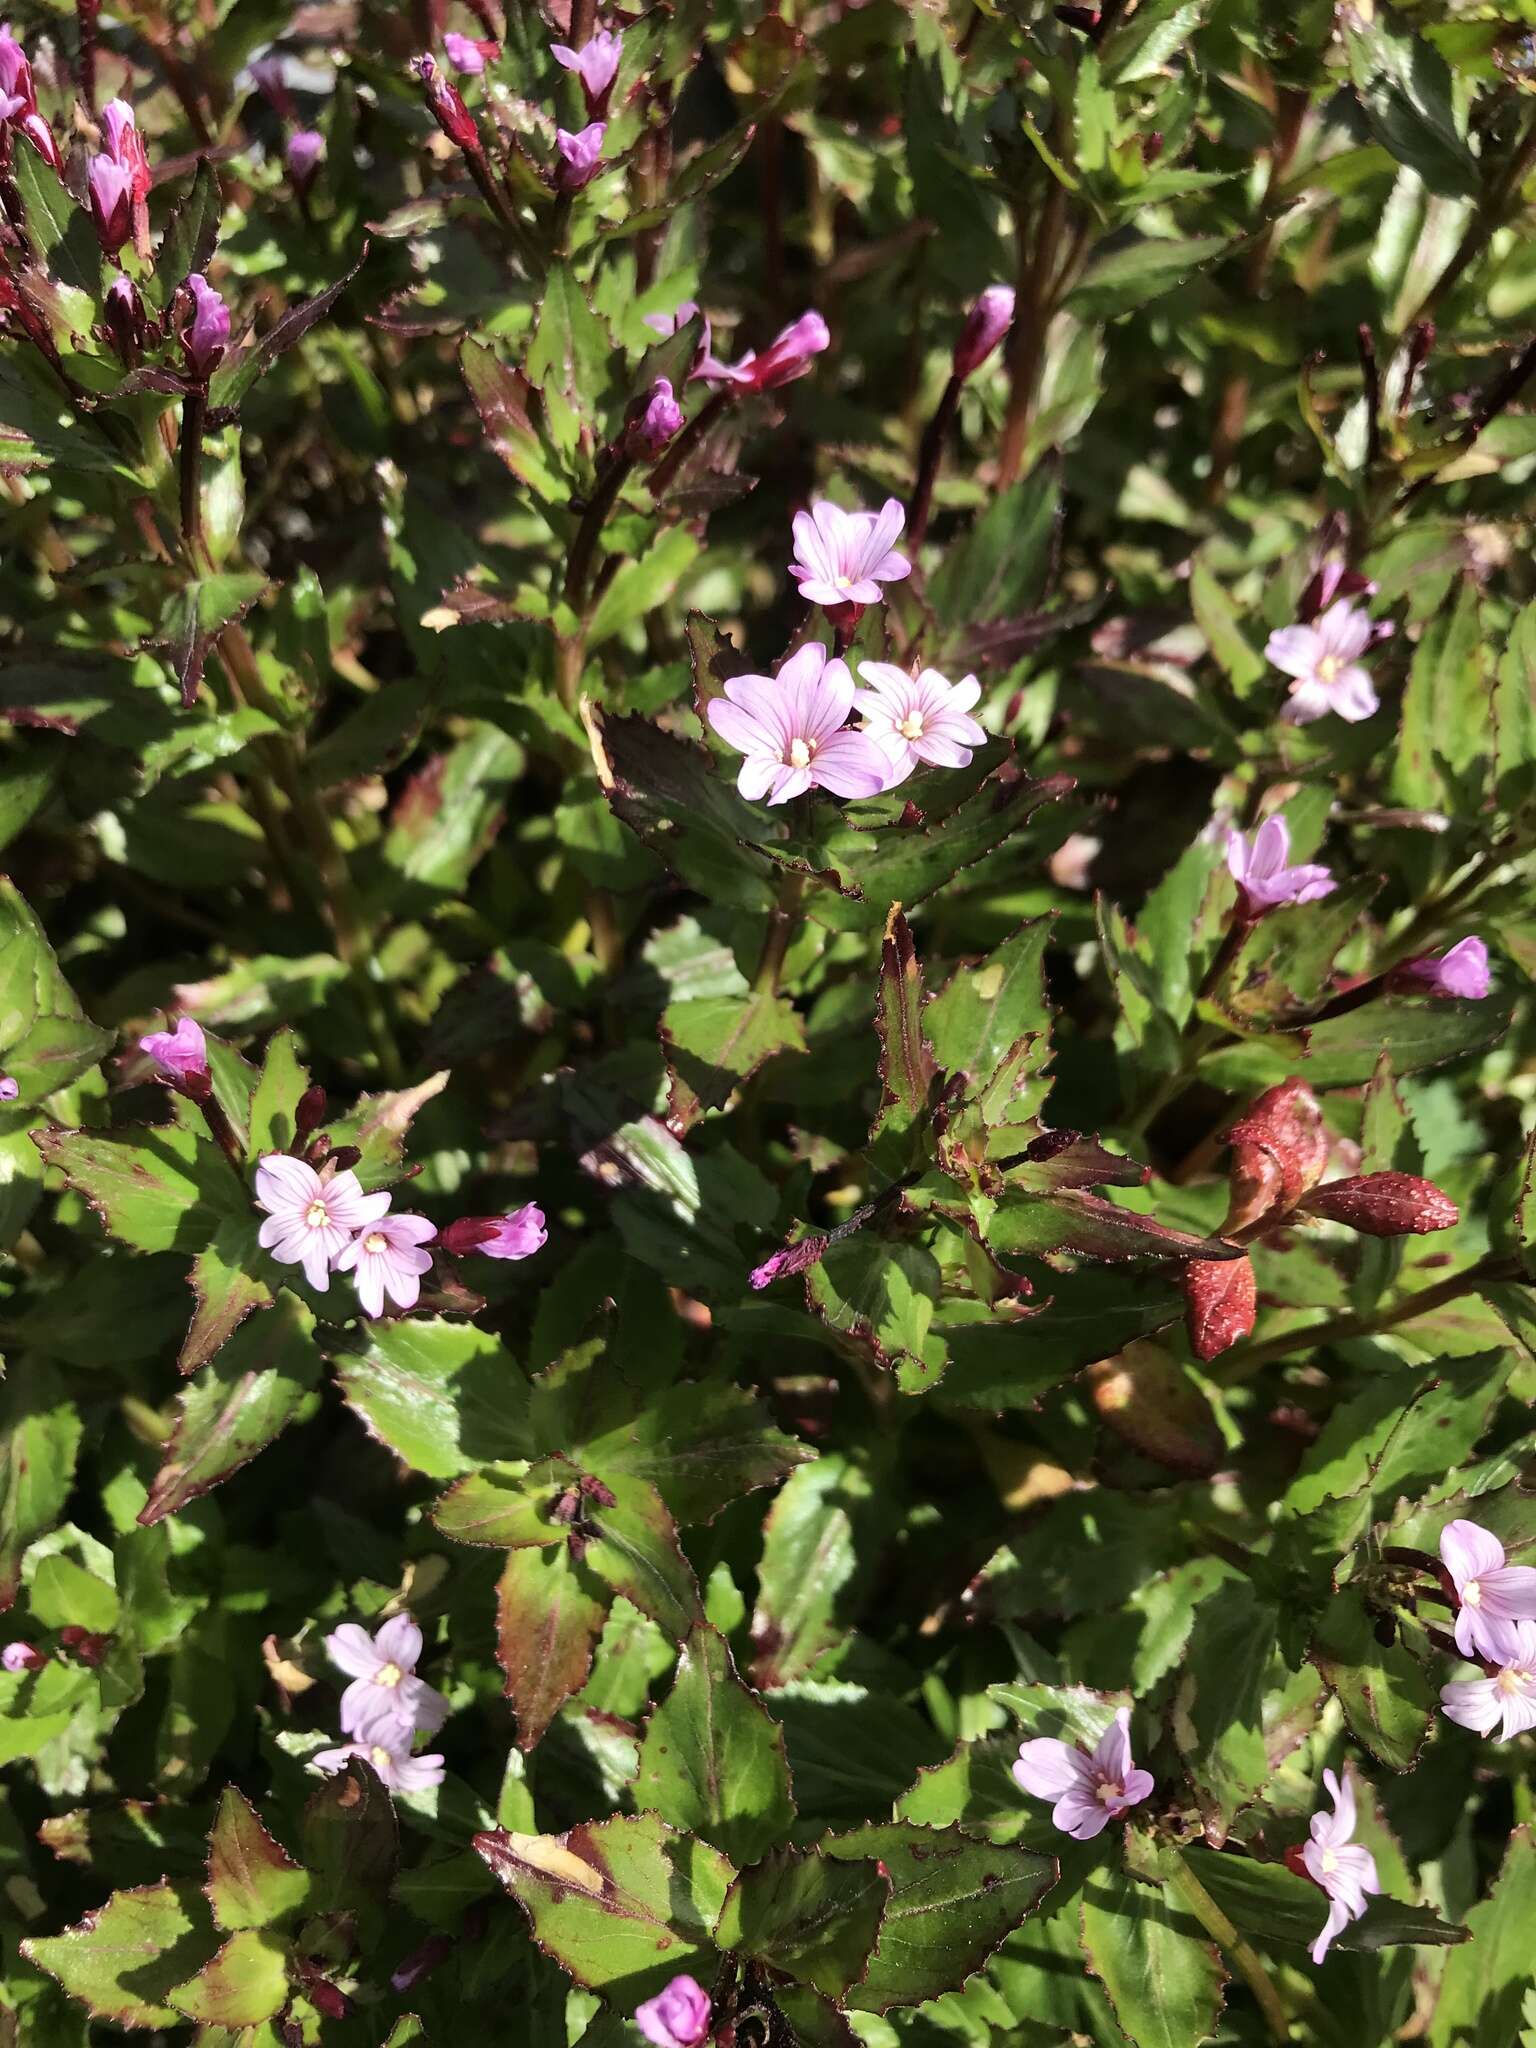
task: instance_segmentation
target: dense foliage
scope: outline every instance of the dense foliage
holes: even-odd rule
[[[1531,978],[1536,972],[1536,409],[1536,17],[1526,0],[663,1],[598,17],[592,1],[36,3],[0,34],[0,1236],[1,2044],[61,2048],[125,2036],[254,2048],[515,2042],[528,2048],[1001,2048],[1006,2044],[1487,2048],[1536,2039],[1536,1157]]]

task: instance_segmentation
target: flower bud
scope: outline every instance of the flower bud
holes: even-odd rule
[[[1234,1168],[1257,1189],[1267,1176],[1256,1155],[1265,1154],[1279,1177],[1278,1200],[1271,1206],[1289,1211],[1306,1191],[1316,1185],[1326,1168],[1330,1143],[1319,1104],[1309,1088],[1297,1078],[1291,1078],[1262,1094],[1230,1129],[1227,1137],[1234,1150]]]
[[[970,311],[954,350],[952,368],[956,378],[963,380],[969,377],[991,354],[1012,325],[1015,307],[1015,292],[1007,286],[991,286],[982,292]]]
[[[300,1139],[308,1137],[324,1123],[327,1106],[326,1092],[322,1084],[314,1084],[301,1095],[295,1110],[295,1136]]]
[[[1186,1262],[1181,1275],[1186,1304],[1186,1325],[1192,1349],[1201,1361],[1210,1361],[1252,1332],[1256,1314],[1256,1275],[1247,1254],[1231,1261],[1193,1260]]]
[[[1367,1236],[1384,1237],[1427,1234],[1452,1227],[1460,1220],[1457,1205],[1429,1180],[1399,1172],[1381,1172],[1336,1181],[1315,1189],[1303,1197],[1300,1207],[1307,1213],[1342,1223]]]
[[[229,311],[218,293],[201,274],[194,274],[187,279],[186,286],[192,300],[191,316],[179,331],[190,371],[202,382],[206,382],[224,355],[230,337],[231,323]]]
[[[473,1253],[497,1259],[520,1260],[538,1251],[548,1239],[543,1211],[535,1204],[528,1204],[518,1210],[502,1216],[459,1218],[445,1226],[439,1234],[438,1243],[443,1250],[460,1257]]]
[[[560,160],[555,169],[555,187],[561,193],[570,193],[583,188],[598,172],[606,129],[602,122],[594,122],[576,133],[557,128],[555,140]]]
[[[147,339],[147,315],[137,287],[127,276],[120,276],[113,281],[105,296],[103,314],[111,344],[127,367],[134,368],[141,358]]]
[[[48,1662],[47,1655],[25,1641],[14,1641],[4,1645],[0,1652],[0,1667],[7,1673],[16,1674],[39,1669]]]
[[[313,183],[325,153],[325,138],[316,130],[301,129],[290,135],[285,148],[285,165],[290,183],[295,193],[302,197],[307,193]]]
[[[93,224],[103,253],[114,258],[132,236],[133,174],[130,168],[109,154],[103,153],[92,158],[87,173],[87,197]]]
[[[562,67],[576,75],[581,83],[589,114],[595,120],[601,119],[605,113],[622,54],[622,34],[598,29],[578,52],[564,44],[552,44],[551,53]]]
[[[414,60],[412,68],[424,89],[429,110],[444,133],[459,149],[478,154],[483,153],[480,136],[472,116],[456,87],[441,77],[434,59],[427,53]]]
[[[101,111],[100,124],[108,155],[129,173],[131,197],[135,203],[146,200],[152,187],[152,175],[143,138],[138,130],[132,108],[122,99],[114,99]]]
[[[658,454],[682,427],[684,416],[669,379],[659,377],[653,385],[648,401],[640,418],[633,424],[632,435],[642,453],[650,457]]]
[[[1252,1226],[1283,1204],[1284,1182],[1280,1165],[1272,1153],[1256,1143],[1241,1141],[1233,1146],[1230,1173],[1229,1208],[1221,1229],[1227,1237]]]
[[[8,1075],[0,1074],[0,1102],[9,1102],[17,1100],[20,1094],[20,1085],[16,1078]]]
[[[450,30],[443,36],[444,48],[449,60],[457,70],[468,76],[477,76],[484,73],[488,51],[478,40]]]
[[[281,120],[290,121],[296,117],[295,104],[287,84],[285,62],[279,54],[273,53],[250,63],[249,70],[252,81]]]
[[[92,1632],[80,1626],[72,1625],[60,1629],[60,1642],[76,1656],[81,1663],[93,1668],[99,1666],[104,1659],[110,1644],[110,1636],[105,1633]]]

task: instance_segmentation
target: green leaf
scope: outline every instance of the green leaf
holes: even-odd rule
[[[177,1360],[178,1368],[185,1375],[201,1369],[222,1347],[251,1312],[270,1305],[274,1297],[265,1280],[249,1269],[265,1260],[257,1242],[258,1218],[253,1214],[224,1218],[214,1241],[196,1255],[189,1277],[197,1306]]]
[[[1427,37],[1400,32],[1383,21],[1365,25],[1353,16],[1344,30],[1350,73],[1374,134],[1396,161],[1412,170],[1433,193],[1449,197],[1475,197],[1479,189],[1479,172],[1457,118],[1452,77],[1444,60]]]
[[[1040,1045],[1042,1070],[1049,1057],[1051,1011],[1046,1001],[1043,962],[1054,924],[1050,918],[1030,920],[981,961],[959,968],[924,1011],[924,1029],[940,1066],[946,1073],[964,1072],[977,1082],[992,1074],[1022,1038],[1033,1036]]]
[[[753,1693],[738,1679],[725,1641],[713,1628],[696,1629],[683,1644],[670,1696],[652,1714],[641,1751],[633,1798],[639,1808],[657,1812],[676,1827],[701,1836],[739,1866],[754,1863],[785,1837],[795,1816],[782,1732]]]
[[[662,1013],[660,1029],[670,1075],[671,1124],[684,1133],[706,1109],[723,1107],[732,1093],[779,1051],[807,1051],[801,1020],[790,1001],[762,989],[742,996],[708,996],[670,1002]]]
[[[1220,1238],[1203,1238],[1160,1223],[1153,1217],[1086,1192],[1064,1191],[1050,1196],[1004,1193],[987,1220],[985,1233],[988,1246],[1000,1256],[1068,1251],[1110,1262],[1133,1258],[1200,1259],[1228,1260],[1241,1254]]]
[[[570,1532],[554,1520],[551,1512],[561,1494],[574,1491],[581,1475],[578,1467],[557,1456],[539,1461],[519,1478],[493,1472],[473,1473],[457,1482],[432,1508],[433,1526],[454,1541],[494,1548],[516,1549],[562,1543]]]
[[[806,1675],[842,1640],[849,1591],[860,1568],[860,1547],[855,1538],[855,1516],[863,1524],[874,1502],[874,1487],[865,1470],[842,1454],[825,1454],[790,1477],[767,1517],[759,1576],[759,1597],[752,1623],[753,1642],[763,1646],[755,1674],[759,1683],[780,1687]]]
[[[302,1824],[302,1862],[311,1883],[310,1908],[317,1914],[352,1913],[382,1904],[390,1892],[398,1863],[398,1833],[392,1799],[372,1770],[355,1759],[325,1779],[306,1802]]]
[[[1348,1586],[1328,1601],[1309,1653],[1317,1669],[1338,1700],[1352,1733],[1386,1768],[1401,1771],[1412,1769],[1432,1727],[1438,1692],[1423,1664],[1397,1639],[1383,1645],[1377,1634],[1377,1620],[1359,1592]]]
[[[1529,1823],[1511,1831],[1499,1873],[1487,1899],[1474,1906],[1467,1918],[1468,1945],[1447,1958],[1429,2031],[1430,2048],[1482,2048],[1482,2043],[1518,2039],[1515,2031],[1532,1979],[1530,1932],[1536,1910],[1536,1846]]]
[[[1175,289],[1201,269],[1216,261],[1232,244],[1232,237],[1208,234],[1184,240],[1134,240],[1093,258],[1064,301],[1073,312],[1087,320],[1109,320],[1141,307]]]
[[[886,1239],[867,1231],[831,1248],[807,1276],[808,1296],[830,1328],[869,1341],[882,1364],[894,1366],[905,1359],[923,1360],[925,1343],[942,1288],[942,1271],[935,1256],[919,1243]]]
[[[298,1061],[296,1036],[286,1025],[269,1039],[249,1109],[249,1151],[253,1158],[272,1152],[287,1152],[294,1143],[296,1132],[296,1113],[299,1102],[311,1084],[308,1070]]]
[[[525,1908],[536,1940],[579,1984],[602,1991],[627,2011],[681,1972],[712,1979],[711,1945],[733,1869],[714,1848],[672,1830],[652,1814],[576,1826],[563,1835],[528,1836],[499,1830],[475,1835],[474,1846],[499,1881]]]
[[[193,274],[204,272],[216,246],[222,214],[223,198],[213,166],[205,157],[198,161],[192,183],[178,201],[162,233],[155,268],[161,306],[168,306],[176,290]]]
[[[238,1330],[215,1359],[187,1383],[181,1395],[176,1425],[139,1520],[150,1526],[208,1491],[263,1451],[294,1420],[310,1409],[323,1364],[312,1335],[315,1320],[295,1295],[283,1293],[273,1308]]]
[[[545,280],[537,324],[527,361],[528,381],[544,390],[546,402],[556,392],[577,412],[596,398],[605,384],[610,340],[567,264],[553,265]]]
[[[1033,610],[1044,595],[1060,509],[1060,488],[1053,469],[1043,465],[1031,477],[998,495],[963,540],[947,549],[931,587],[930,599],[937,618],[964,622],[967,630],[980,623]]]
[[[1226,1974],[1216,1948],[1196,1921],[1178,1908],[1162,1890],[1141,1886],[1121,1869],[1097,1871],[1084,1889],[1080,1913],[1081,1945],[1090,1970],[1102,1981],[1122,2031],[1137,2048],[1195,2048],[1211,2036],[1221,2011]]]
[[[397,802],[381,850],[392,902],[428,906],[445,896],[459,896],[499,829],[508,790],[522,772],[526,760],[519,744],[490,722],[471,724],[449,750],[432,758],[410,781]]]
[[[1325,1920],[1327,1904],[1312,1881],[1293,1872],[1284,1865],[1228,1852],[1219,1853],[1196,1845],[1182,1851],[1194,1875],[1239,1929],[1258,1938],[1266,1947],[1276,1941],[1311,1947]],[[1431,1909],[1380,1896],[1370,1899],[1365,1916],[1336,1935],[1334,1947],[1365,1952],[1405,1944],[1454,1945],[1468,1940],[1468,1929],[1448,1924]]]
[[[103,1906],[60,1935],[23,1941],[22,1953],[84,2005],[95,2018],[135,2028],[178,2027],[183,2016],[167,2004],[168,1992],[205,1958],[210,1946],[206,1905],[194,1886],[163,1884],[117,1892]]]
[[[236,1788],[225,1786],[208,1843],[208,1897],[216,1923],[227,1932],[273,1926],[307,1904],[310,1877],[269,1834],[254,1809]]]
[[[1238,1809],[1259,1795],[1268,1783],[1271,1769],[1263,1732],[1263,1703],[1277,1636],[1278,1614],[1247,1582],[1229,1578],[1200,1607],[1179,1673],[1173,1719],[1174,1736],[1193,1786],[1208,1842],[1220,1846]]]
[[[1394,796],[1406,806],[1454,811],[1474,796],[1462,780],[1472,763],[1487,752],[1491,661],[1479,590],[1474,578],[1462,579],[1454,603],[1445,605],[1426,627],[1414,654],[1403,696],[1401,737],[1393,765],[1391,786]]]
[[[371,1319],[365,1327],[366,1349],[338,1358],[335,1374],[344,1396],[370,1433],[414,1470],[436,1479],[454,1479],[486,1463],[532,1456],[534,1448],[528,1433],[529,1389],[522,1370],[495,1336],[463,1321],[415,1316],[391,1321]]]
[[[0,876],[0,1068],[18,1082],[21,1100],[31,1105],[72,1083],[98,1063],[112,1045],[111,1036],[87,1022],[45,936],[41,924],[8,877]],[[29,147],[17,153],[19,163],[33,154]]]
[[[460,345],[460,367],[492,449],[509,470],[541,498],[558,505],[568,495],[563,480],[552,466],[532,414],[538,396],[524,374],[499,360],[488,345],[469,337]]]
[[[282,2011],[289,2000],[286,1944],[257,1928],[235,1933],[195,1977],[176,1987],[167,1995],[178,2011],[195,2020],[223,2028],[257,2027]]]
[[[836,1859],[874,1858],[888,1874],[891,1894],[882,1916],[877,1946],[866,1974],[849,1994],[849,2003],[859,2011],[884,2012],[896,2006],[917,2005],[959,1987],[1038,1904],[1058,1876],[1055,1858],[976,1841],[956,1827],[934,1828],[898,1822],[868,1827],[829,1840],[825,1853]]]
[[[864,1973],[891,1889],[874,1860],[836,1861],[822,1852],[781,1851],[735,1878],[720,1914],[717,1936],[719,1946],[756,1959],[831,1998],[837,1999]]]
[[[497,1655],[517,1720],[518,1747],[526,1752],[536,1746],[561,1704],[585,1684],[591,1670],[593,1651],[609,1605],[607,1590],[573,1558],[567,1544],[509,1551],[497,1586]]]
[[[26,218],[28,235],[36,244],[46,269],[55,280],[85,293],[94,304],[100,299],[102,287],[102,257],[87,211],[75,201],[59,176],[29,144],[20,147],[19,134],[12,155],[12,174]]]
[[[222,1152],[210,1140],[181,1125],[138,1126],[116,1132],[46,1129],[33,1134],[46,1165],[57,1168],[96,1210],[109,1233],[139,1251],[199,1251],[212,1240],[223,1216],[249,1214],[251,1198]]]
[[[895,1176],[930,1150],[922,1142],[928,1126],[929,1097],[937,1066],[924,1034],[925,989],[910,928],[903,914],[893,910],[883,940],[876,1003],[876,1023],[880,1041],[881,1108],[870,1140],[880,1169]]]
[[[672,526],[661,531],[638,557],[621,562],[592,611],[587,630],[587,646],[591,650],[665,605],[701,550],[696,536],[684,526]]]
[[[672,1516],[656,1487],[643,1480],[614,1471],[606,1479],[616,1498],[614,1506],[601,1505],[591,1513],[597,1536],[588,1544],[583,1562],[593,1575],[654,1619],[674,1641],[682,1641],[704,1618],[696,1581],[681,1548]]]
[[[1320,1089],[1360,1086],[1368,1081],[1383,1050],[1388,1052],[1399,1080],[1490,1049],[1506,1037],[1512,1017],[1512,1003],[1493,996],[1481,1002],[1384,996],[1308,1027],[1304,1047],[1291,1040],[1268,1043],[1261,1039],[1207,1055],[1199,1064],[1199,1075],[1216,1086],[1238,1092],[1268,1087],[1294,1073]]]
[[[12,1605],[19,1585],[22,1554],[31,1542],[54,1526],[68,1499],[83,1427],[80,1411],[54,1367],[34,1355],[9,1371],[0,1383],[0,1611]]]
[[[1368,877],[1341,887],[1320,902],[1278,908],[1251,925],[1228,971],[1222,976],[1213,1002],[1237,1020],[1241,1028],[1283,1020],[1315,1007],[1331,987],[1337,954],[1350,937],[1380,886],[1378,878]]]

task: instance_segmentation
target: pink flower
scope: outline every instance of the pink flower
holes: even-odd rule
[[[556,144],[561,160],[556,169],[556,188],[563,192],[573,192],[582,188],[595,176],[599,168],[604,137],[607,130],[602,122],[594,122],[575,134],[556,128]]]
[[[257,1238],[279,1263],[301,1265],[309,1283],[318,1293],[327,1291],[330,1271],[355,1234],[387,1214],[391,1198],[386,1191],[364,1194],[353,1171],[345,1170],[323,1180],[313,1167],[287,1155],[273,1153],[261,1158],[255,1176],[256,1206],[267,1213]]]
[[[1340,600],[1321,613],[1314,624],[1296,624],[1271,633],[1265,649],[1270,662],[1295,679],[1281,715],[1283,721],[1301,726],[1332,712],[1354,723],[1373,715],[1379,704],[1369,674],[1357,659],[1371,644],[1375,632],[1370,618],[1346,600]]]
[[[363,1231],[334,1259],[335,1271],[352,1271],[358,1295],[366,1314],[377,1317],[383,1314],[385,1294],[402,1310],[414,1307],[420,1295],[420,1276],[431,1268],[431,1254],[419,1248],[437,1236],[436,1227],[424,1217],[406,1213],[387,1215]]]
[[[287,121],[295,118],[295,106],[286,81],[284,58],[279,53],[273,52],[249,64],[251,79],[281,119]]]
[[[745,755],[736,786],[743,797],[778,805],[817,786],[843,797],[868,797],[887,787],[890,763],[868,736],[845,728],[854,700],[854,682],[843,660],[830,660],[818,642],[803,646],[782,665],[776,678],[746,674],[726,681],[724,697],[712,699],[707,706],[708,721],[727,744]]]
[[[906,514],[898,499],[888,499],[879,513],[848,512],[826,500],[815,502],[809,512],[796,513],[792,525],[798,555],[788,569],[804,599],[829,607],[849,603],[865,605],[881,601],[881,584],[907,578],[911,564],[892,545],[903,529]]]
[[[865,717],[864,731],[887,754],[893,765],[891,785],[916,771],[923,764],[965,768],[972,760],[972,749],[984,743],[987,736],[981,725],[967,714],[980,698],[980,686],[973,674],[952,685],[940,672],[924,668],[916,678],[890,663],[868,662],[859,664],[859,673],[872,687],[855,692],[855,705]]]
[[[1347,1776],[1342,1784],[1332,1770],[1326,1770],[1323,1778],[1333,1800],[1334,1813],[1313,1815],[1310,1825],[1311,1840],[1302,1847],[1301,1860],[1308,1875],[1324,1890],[1330,1901],[1328,1917],[1310,1953],[1314,1964],[1321,1963],[1330,1944],[1349,1922],[1364,1915],[1367,1895],[1381,1892],[1373,1856],[1368,1850],[1351,1842],[1356,1822],[1356,1805],[1353,1790]]]
[[[20,1093],[20,1084],[15,1078],[7,1075],[0,1075],[0,1102],[8,1102],[16,1100]]]
[[[301,129],[291,134],[285,146],[285,164],[293,189],[301,195],[307,192],[312,184],[325,153],[325,139],[317,130]]]
[[[689,381],[735,381],[734,373],[716,360],[710,352],[711,340],[711,324],[704,316],[699,347],[689,372]],[[670,338],[701,312],[696,302],[686,300],[671,314],[652,314],[644,316],[644,324],[662,339]]]
[[[201,274],[194,274],[185,281],[193,301],[192,316],[179,331],[192,374],[205,382],[223,356],[231,331],[230,314],[221,297]]]
[[[484,72],[486,63],[486,53],[479,42],[458,32],[450,31],[444,34],[444,47],[449,60],[459,72],[476,77]]]
[[[1286,866],[1290,846],[1288,826],[1283,816],[1277,813],[1267,818],[1255,833],[1251,848],[1240,831],[1230,831],[1227,842],[1227,866],[1245,896],[1250,913],[1292,903],[1307,904],[1331,893],[1335,886],[1330,870],[1320,865]]]
[[[640,2005],[634,2015],[635,2024],[653,2048],[697,2048],[706,2038],[710,2029],[711,2001],[708,1993],[690,1975],[683,1974],[673,1978],[661,1993]]]
[[[955,347],[952,366],[954,377],[963,380],[967,378],[986,360],[1012,325],[1015,308],[1015,291],[1005,286],[993,286],[982,291],[970,312]]]
[[[353,1757],[366,1761],[389,1790],[411,1793],[429,1790],[441,1785],[444,1777],[444,1758],[439,1754],[412,1756],[402,1748],[395,1748],[380,1742],[355,1741],[316,1753],[309,1761],[313,1767],[328,1774],[340,1771]]]
[[[1484,1000],[1490,992],[1489,956],[1485,943],[1477,936],[1468,936],[1439,957],[1422,956],[1402,964],[1395,973],[1421,985],[1425,993],[1469,1000]]]
[[[56,173],[62,174],[63,160],[50,126],[37,111],[34,86],[29,63],[21,46],[5,27],[0,27],[0,121],[13,121],[21,128],[37,151]]]
[[[152,175],[143,138],[137,128],[133,110],[124,100],[114,99],[101,111],[100,122],[108,155],[131,173],[131,196],[136,203],[147,199],[152,186]]]
[[[654,383],[644,412],[634,428],[635,436],[646,456],[658,454],[681,428],[684,416],[668,378],[657,378]]]
[[[109,154],[103,153],[92,157],[87,172],[87,196],[93,223],[103,252],[110,257],[116,255],[132,235],[133,175],[130,168]]]
[[[135,284],[126,275],[119,275],[109,287],[104,302],[104,316],[113,345],[124,362],[131,367],[137,363],[146,343],[148,332],[147,314]]]
[[[1441,1688],[1441,1705],[1448,1718],[1464,1727],[1491,1736],[1497,1727],[1501,1739],[1509,1740],[1536,1727],[1536,1623],[1524,1620],[1494,1624],[1485,1631],[1483,1639],[1489,1647],[1487,1661],[1498,1667],[1494,1675],[1474,1680],[1452,1682]]]
[[[1339,597],[1371,596],[1376,593],[1378,586],[1374,581],[1347,567],[1340,556],[1325,553],[1305,587],[1297,604],[1298,618],[1305,623],[1311,623]]]
[[[208,1070],[205,1038],[200,1026],[191,1018],[183,1016],[177,1022],[173,1031],[146,1034],[140,1041],[140,1050],[154,1061],[162,1077],[178,1081],[206,1074]]]
[[[1084,1842],[1100,1834],[1109,1821],[1148,1799],[1155,1785],[1150,1773],[1133,1765],[1129,1736],[1130,1708],[1121,1707],[1091,1754],[1079,1747],[1046,1737],[1023,1742],[1011,1773],[1021,1789],[1032,1796],[1055,1801],[1051,1818],[1056,1828]]]
[[[622,34],[598,29],[579,52],[563,44],[551,45],[551,54],[559,64],[579,77],[589,109],[594,115],[602,112],[618,71],[622,50]]]
[[[472,1252],[495,1259],[521,1260],[535,1254],[548,1240],[544,1214],[538,1206],[530,1203],[513,1212],[497,1217],[468,1217],[457,1219],[444,1228],[439,1237],[440,1246],[454,1256],[463,1256]]]
[[[824,321],[818,313],[808,312],[785,328],[760,356],[750,351],[732,368],[711,357],[694,373],[708,381],[729,382],[753,391],[775,389],[808,373],[812,356],[826,349],[831,337]]]
[[[1458,1519],[1447,1523],[1440,1536],[1440,1557],[1452,1578],[1459,1604],[1454,1633],[1457,1647],[1469,1660],[1499,1656],[1506,1645],[1500,1630],[1506,1625],[1536,1621],[1536,1567],[1507,1565],[1505,1549],[1496,1537],[1471,1520]]]
[[[46,1654],[25,1641],[14,1641],[4,1645],[0,1652],[0,1668],[11,1674],[18,1674],[40,1668],[48,1661]]]
[[[342,1695],[339,1712],[343,1731],[351,1737],[386,1741],[396,1747],[407,1747],[416,1732],[435,1733],[450,1713],[447,1698],[414,1674],[424,1646],[422,1632],[409,1616],[401,1614],[386,1621],[372,1637],[358,1623],[343,1624],[324,1639],[332,1662],[353,1680]]]

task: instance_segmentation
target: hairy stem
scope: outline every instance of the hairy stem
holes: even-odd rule
[[[938,405],[923,434],[920,445],[917,472],[907,525],[907,539],[914,550],[920,545],[925,535],[930,515],[932,495],[948,434],[958,408],[962,384],[959,374],[951,374]]]
[[[201,476],[203,437],[207,403],[206,390],[189,391],[183,401],[180,443],[180,503],[183,540],[195,567],[202,542],[201,515]]]

